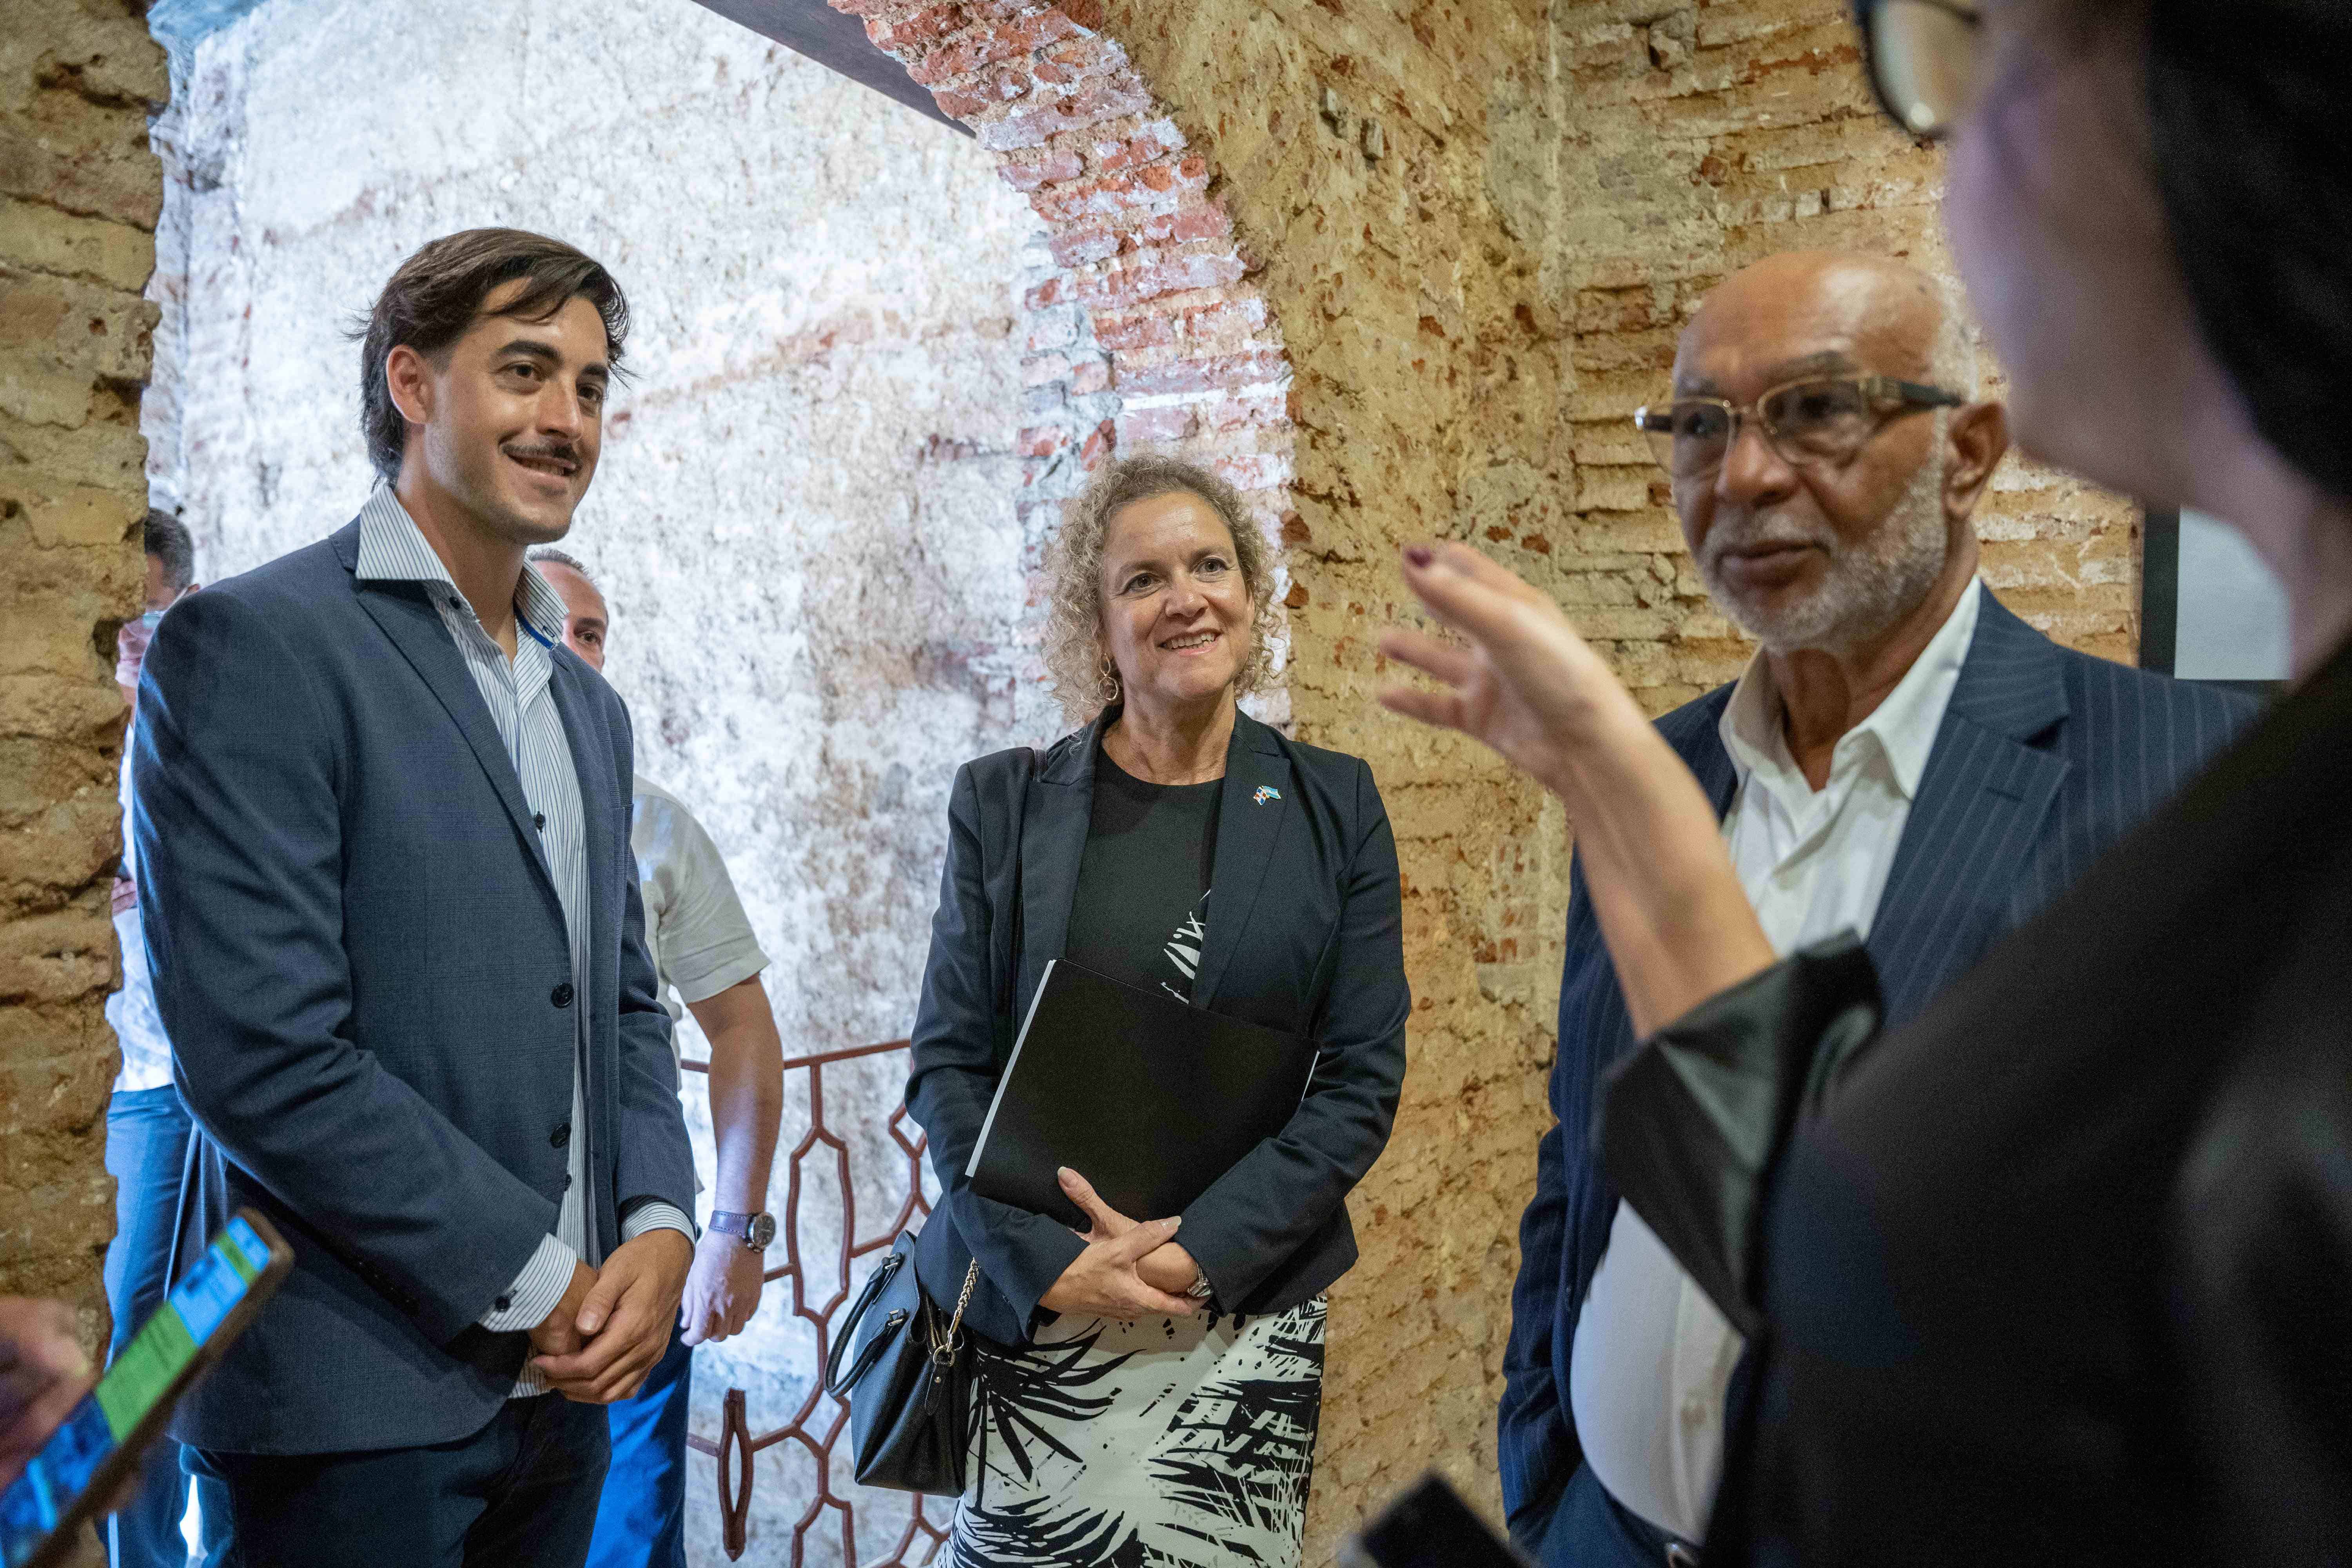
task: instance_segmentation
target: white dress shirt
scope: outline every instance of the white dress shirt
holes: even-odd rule
[[[1849,930],[1867,936],[1941,723],[1972,642],[1983,589],[1972,581],[1947,620],[1885,702],[1834,745],[1825,786],[1815,792],[1789,752],[1770,666],[1760,653],[1747,668],[1722,718],[1720,733],[1740,781],[1724,827],[1734,864],[1769,941],[1782,955]],[[1570,1394],[1578,1438],[1596,1478],[1621,1505],[1674,1537],[1700,1543],[1721,1472],[1727,1388],[1744,1344],[1740,1336],[1630,1206],[1621,1203],[1581,1313],[1571,1350]]]
[[[568,610],[561,596],[526,563],[517,593],[518,647],[511,660],[489,634],[392,489],[380,484],[362,509],[355,577],[361,581],[402,581],[424,584],[490,713],[534,818],[567,927],[575,987],[583,1001],[588,994],[588,886],[583,804],[570,745],[551,687],[554,647],[563,636]],[[551,1313],[569,1286],[577,1261],[606,1253],[589,1234],[593,1213],[585,1202],[587,1137],[575,1135],[568,1141],[568,1173],[555,1233],[546,1237],[496,1306],[478,1320],[487,1330],[510,1331],[535,1328]],[[670,1204],[649,1199],[621,1217],[622,1243],[658,1227],[695,1235],[689,1217]],[[589,1009],[578,1007],[571,1126],[586,1129],[580,1065],[585,1047]],[[527,1365],[515,1390],[517,1396],[547,1393],[545,1384]]]
[[[104,1014],[116,1035],[121,1049],[121,1065],[113,1088],[114,1093],[142,1091],[168,1086],[173,1082],[171,1049],[157,1007],[139,909],[135,902],[112,916],[121,960],[122,985],[107,998]],[[121,876],[135,879],[135,843],[131,828],[132,811],[131,779],[132,749],[126,737],[119,789],[123,820]]]

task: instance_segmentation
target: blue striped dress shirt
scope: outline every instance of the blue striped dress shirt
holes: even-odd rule
[[[572,752],[551,687],[554,646],[563,634],[567,606],[554,590],[526,563],[515,600],[520,637],[511,661],[487,631],[424,535],[389,487],[379,484],[361,512],[356,579],[424,584],[489,711],[532,813],[567,926],[575,986],[583,999],[588,992],[588,886],[583,805]],[[586,1137],[568,1141],[568,1179],[556,1226],[481,1324],[495,1332],[534,1329],[552,1312],[569,1286],[577,1261],[604,1254],[588,1232],[592,1220],[586,1200]],[[693,1237],[690,1218],[666,1202],[647,1199],[621,1217],[621,1242],[665,1227]],[[578,1008],[571,1125],[585,1127],[581,1064],[587,1036],[587,1008]],[[548,1386],[527,1366],[515,1387],[516,1396],[544,1394]]]

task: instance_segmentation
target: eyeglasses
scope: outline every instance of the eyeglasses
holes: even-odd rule
[[[1790,466],[1840,466],[1852,460],[1892,417],[1917,410],[1964,405],[1968,399],[1941,388],[1880,376],[1805,378],[1769,389],[1751,406],[1758,426],[1773,451]],[[1660,466],[1676,481],[1712,480],[1736,441],[1750,409],[1721,398],[1688,397],[1636,410],[1634,420]]]
[[[1982,27],[1974,0],[1855,0],[1855,16],[1864,37],[1864,53],[1878,99],[1888,115],[1913,135],[1928,141],[1943,138],[1972,105],[1979,82]]]

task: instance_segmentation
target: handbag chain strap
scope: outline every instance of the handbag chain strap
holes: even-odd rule
[[[979,1275],[979,1264],[975,1259],[971,1262],[952,1319],[944,1336],[934,1336],[931,1344],[931,1358],[935,1364],[943,1368],[951,1364],[963,1347],[961,1325]]]

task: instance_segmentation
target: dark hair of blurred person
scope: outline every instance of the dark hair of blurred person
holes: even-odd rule
[[[2352,154],[2345,118],[2352,10],[2328,0],[1863,0],[1868,60],[1886,103],[1912,131],[1950,136],[1945,216],[1973,296],[2009,371],[2020,445],[2156,505],[2193,507],[2236,524],[2283,579],[2293,615],[2294,689],[2240,743],[1909,1026],[1871,1037],[1878,994],[1866,957],[1832,943],[1774,964],[1694,782],[1559,610],[1484,559],[1453,546],[1408,552],[1406,580],[1472,652],[1392,632],[1383,646],[1446,688],[1386,694],[1397,710],[1483,737],[1564,796],[1612,953],[1649,1043],[1611,1088],[1602,1137],[1628,1202],[1676,1234],[1668,1244],[1765,1338],[1765,1363],[1709,1532],[1709,1561],[1818,1564],[2343,1563],[2352,1543],[2352,474],[2334,385],[2352,350]],[[1736,1061],[1777,1126],[1759,1129],[1777,1154],[1748,1168],[1707,1153],[1731,1122],[1675,1088],[1685,1073]]]

